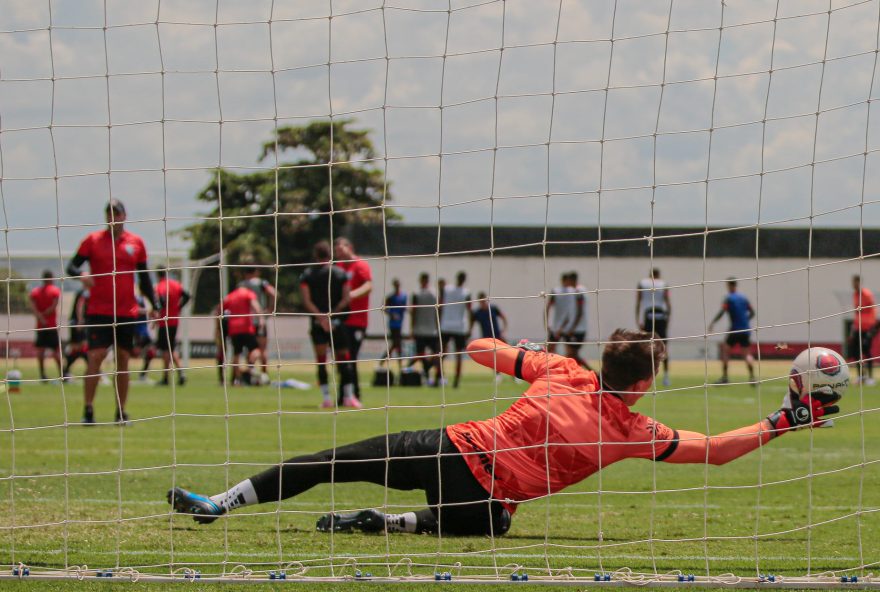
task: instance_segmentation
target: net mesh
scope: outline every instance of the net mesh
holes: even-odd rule
[[[332,483],[284,501],[245,507],[204,528],[169,512],[163,493],[175,485],[214,495],[284,459],[374,436],[494,417],[517,400],[526,386],[468,363],[459,389],[450,355],[436,389],[367,385],[395,339],[387,328],[385,295],[396,277],[414,294],[420,272],[453,285],[457,270],[468,271],[466,307],[480,308],[479,291],[506,314],[506,338],[558,342],[559,274],[576,268],[580,278],[569,291],[586,301],[582,355],[595,364],[608,333],[644,319],[634,301],[661,293],[636,282],[660,267],[674,308],[670,326],[671,385],[657,384],[636,409],[674,427],[713,434],[758,421],[779,406],[793,355],[812,344],[839,347],[842,323],[868,301],[851,296],[851,275],[875,281],[875,89],[880,1],[588,2],[527,0],[354,2],[7,2],[0,12],[0,182],[6,270],[5,403],[0,422],[0,558],[13,569],[2,576],[246,579],[514,579],[656,583],[695,579],[731,586],[787,580],[809,586],[855,577],[868,586],[877,561],[878,457],[870,380],[849,390],[835,429],[793,434],[725,467],[627,461],[604,468],[574,487],[520,505],[508,535],[483,537],[325,534],[312,530],[319,515],[373,508],[395,514],[425,507],[422,493],[366,484]],[[78,282],[65,270],[84,235],[105,227],[104,206],[112,195],[126,202],[126,228],[144,238],[150,270],[168,266],[195,298],[179,315],[187,384],[149,390],[136,382],[140,361],[130,366],[132,427],[111,425],[117,358],[102,365],[94,428],[81,428],[82,384],[38,380],[28,345],[34,335],[27,296],[46,267],[62,288],[62,334],[77,325],[68,314]],[[300,306],[298,277],[313,260],[313,242],[350,236],[373,275],[360,368],[364,409],[320,408],[307,315]],[[268,328],[266,386],[251,389],[217,382],[213,345],[223,298],[253,266],[279,293],[259,313]],[[738,358],[731,362],[730,385],[716,386],[716,352],[731,332],[709,326],[731,277],[755,307],[756,374],[747,377]],[[420,359],[407,343],[387,367],[397,372]],[[228,375],[234,345],[221,338],[215,343]],[[455,303],[424,303],[439,325]],[[331,357],[326,365],[331,393],[343,388]],[[158,361],[144,376],[154,382],[165,378]],[[863,341],[851,355],[871,359],[871,344]]]

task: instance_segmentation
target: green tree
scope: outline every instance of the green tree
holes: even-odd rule
[[[2,285],[2,290],[0,290],[0,311],[5,314],[8,306],[9,312],[13,314],[30,313],[29,293],[27,282],[20,277],[16,272],[11,272],[7,269],[0,269],[0,285]]]
[[[397,216],[384,205],[391,198],[383,171],[374,164],[375,153],[368,131],[351,129],[352,120],[334,120],[278,128],[273,139],[263,145],[260,163],[273,165],[271,169],[242,174],[219,168],[210,183],[197,195],[197,199],[213,206],[202,221],[187,228],[186,233],[192,242],[191,257],[197,260],[225,250],[224,264],[235,265],[279,265],[278,281],[279,309],[294,310],[298,303],[297,279],[303,264],[312,261],[311,250],[316,242],[342,236],[350,223],[379,223]],[[219,274],[215,272],[202,274],[195,304],[197,311],[205,312],[216,304],[219,294]],[[263,276],[274,282],[274,269],[264,269]]]

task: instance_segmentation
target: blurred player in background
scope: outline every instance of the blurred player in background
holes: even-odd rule
[[[264,313],[275,313],[277,294],[273,285],[267,280],[262,278],[260,267],[246,268],[244,278],[239,285],[247,288],[256,294],[258,302]],[[262,384],[268,384],[269,380],[268,371],[268,319],[255,318],[256,338],[260,353],[259,358],[260,379]],[[179,357],[174,363],[180,367]]]
[[[219,305],[212,310],[215,321],[214,326],[214,339],[216,350],[215,360],[217,364],[219,385],[224,387],[226,378],[225,371],[226,357],[228,346],[228,321],[222,309],[222,305]]]
[[[568,297],[571,291],[568,285],[568,273],[563,273],[560,278],[560,284],[552,289],[548,295],[545,314],[548,321],[548,327],[547,348],[549,353],[554,353],[558,345],[570,331],[574,317],[574,300]]]
[[[749,381],[754,385],[754,359],[750,350],[751,320],[755,314],[754,310],[746,296],[737,291],[737,281],[732,277],[727,280],[728,294],[723,301],[721,308],[709,325],[708,332],[712,332],[715,324],[725,314],[729,315],[730,324],[729,331],[724,342],[720,346],[722,369],[722,376],[715,384],[725,384],[729,382],[728,367],[731,354],[733,349],[738,348],[742,351],[749,374]]]
[[[561,285],[553,289],[548,298],[546,314],[549,318],[552,312],[552,319],[549,325],[548,350],[552,353],[556,351],[557,344],[564,344],[564,355],[573,359],[589,370],[589,365],[579,354],[581,348],[586,337],[587,320],[586,303],[586,289],[578,284],[578,277],[576,272],[572,271],[561,274]]]
[[[263,320],[262,314],[263,310],[259,303],[257,295],[245,286],[239,285],[226,296],[222,304],[223,314],[228,324],[229,335],[232,345],[233,385],[237,386],[259,384],[258,380],[252,376],[251,367],[259,371],[260,351],[256,335]],[[245,357],[243,367],[239,363],[243,353]]]
[[[425,491],[428,507],[419,511],[387,514],[375,509],[324,515],[317,520],[316,529],[327,532],[358,530],[369,532],[443,533],[457,535],[500,535],[506,533],[519,503],[547,497],[585,479],[607,466],[629,458],[677,463],[722,465],[749,453],[789,430],[822,425],[822,418],[840,411],[835,404],[840,395],[825,398],[825,392],[805,395],[805,401],[791,389],[780,410],[754,424],[711,437],[696,432],[676,430],[630,409],[652,386],[666,346],[645,332],[618,330],[611,335],[603,352],[601,376],[584,369],[573,360],[542,351],[532,343],[517,348],[488,338],[475,341],[467,347],[472,358],[480,364],[531,383],[527,391],[498,417],[425,430],[383,435],[312,454],[295,457],[244,480],[228,490],[210,497],[175,488],[166,494],[175,511],[190,514],[198,522],[207,524],[226,512],[252,504],[274,502],[292,497],[323,483],[368,482],[392,489]]]
[[[162,356],[165,370],[160,384],[169,385],[169,371],[175,368],[178,372],[178,382],[181,386],[185,384],[186,379],[179,355],[177,351],[177,334],[182,308],[190,301],[191,296],[178,281],[171,277],[166,267],[160,266],[158,271],[160,279],[156,289],[156,293],[160,308],[158,312],[159,317],[156,322],[158,327],[156,345]],[[274,289],[271,296],[274,300]],[[259,351],[263,351],[261,346]]]
[[[578,282],[578,274],[574,271],[567,273],[567,287],[570,292],[564,296],[573,299],[574,317],[571,323],[571,330],[565,338],[565,356],[573,359],[586,369],[591,369],[586,360],[580,356],[580,352],[587,335],[587,307],[588,301],[585,287]]]
[[[331,263],[331,249],[329,243],[322,241],[315,245],[313,252],[316,264],[303,272],[300,279],[300,290],[303,306],[310,315],[310,334],[316,359],[319,386],[323,397],[322,408],[331,408],[335,406],[328,384],[328,345],[341,377],[341,389],[343,393],[342,407],[361,408],[361,403],[354,393],[354,385],[353,364],[347,363],[350,359],[349,338],[350,334],[344,324],[344,317],[341,313],[350,306],[350,285],[348,276],[342,268]]]
[[[354,246],[348,238],[340,237],[334,241],[334,255],[337,265],[343,269],[348,275],[350,295],[349,314],[345,316],[345,326],[348,332],[348,344],[351,362],[345,362],[350,366],[349,373],[353,381],[355,398],[360,399],[360,388],[357,364],[360,350],[368,325],[369,297],[372,290],[372,273],[369,264],[355,253]],[[339,396],[339,404],[344,404],[345,395],[340,391]],[[343,366],[340,365],[340,374]]]
[[[408,368],[412,368],[418,361],[422,361],[424,378],[429,386],[439,385],[441,376],[440,364],[438,358],[441,350],[437,304],[437,298],[430,288],[430,275],[423,271],[419,276],[419,290],[412,294],[410,305],[411,334],[415,342],[415,355],[409,364]],[[431,378],[431,369],[435,371],[435,378]]]
[[[481,337],[486,338],[493,338],[503,342],[507,342],[505,335],[507,329],[508,323],[507,319],[502,311],[495,305],[490,303],[485,292],[478,293],[478,300],[473,312],[471,320],[469,333],[472,332],[474,324],[479,324],[481,331]]]
[[[871,290],[862,286],[860,275],[854,275],[852,279],[854,317],[850,332],[848,343],[848,355],[851,360],[859,362],[859,370],[855,380],[869,386],[873,386],[877,383],[873,377],[873,340],[877,330],[877,319],[874,296]]]
[[[139,378],[143,381],[147,380],[147,373],[152,362],[156,355],[156,350],[150,332],[150,327],[149,312],[146,306],[146,300],[139,294],[135,296],[138,306],[138,313],[137,322],[134,328],[135,332],[134,345],[132,352],[133,357],[141,357],[143,363]]]
[[[455,350],[455,373],[453,383],[453,388],[458,388],[460,384],[463,356],[468,341],[471,322],[470,315],[470,309],[471,293],[465,286],[467,278],[465,271],[459,271],[456,276],[456,282],[454,286],[445,286],[439,295],[440,299],[440,330],[442,351],[448,354]],[[443,360],[446,356],[442,356],[440,361],[441,367],[441,377],[445,376],[443,369]]]
[[[82,242],[67,268],[68,275],[79,278],[90,291],[86,312],[86,323],[88,327],[88,365],[84,388],[85,405],[82,422],[89,425],[95,422],[93,409],[102,363],[110,348],[114,349],[115,362],[116,423],[127,424],[128,418],[125,410],[129,387],[129,362],[134,343],[135,324],[138,314],[138,307],[135,295],[135,275],[141,293],[148,299],[153,309],[157,308],[151,279],[147,269],[147,253],[144,243],[139,236],[124,229],[126,214],[122,201],[113,198],[104,209],[108,228],[90,233]],[[90,271],[88,275],[83,274],[82,265],[88,261]]]
[[[669,290],[665,281],[661,279],[661,274],[659,268],[653,268],[650,277],[640,280],[637,287],[636,312],[636,321],[641,330],[651,333],[658,339],[666,340],[668,336],[668,325],[671,315],[671,306]],[[667,356],[664,360],[664,367],[663,386],[670,386],[668,349]]]
[[[401,290],[400,280],[395,277],[392,281],[393,290],[385,297],[385,307],[384,311],[387,319],[389,347],[381,362],[383,364],[391,359],[396,351],[399,369],[401,370],[403,353],[402,336],[402,331],[407,305],[408,297],[406,293]]]
[[[88,345],[87,344],[87,333],[84,327],[85,323],[85,311],[89,297],[89,291],[85,288],[81,288],[75,293],[69,318],[69,340],[65,350],[65,358],[63,376],[67,379],[72,378],[71,373],[71,367],[80,358],[87,360]]]
[[[60,340],[58,326],[58,308],[60,303],[61,291],[54,283],[53,274],[50,270],[45,270],[42,274],[42,283],[30,291],[29,298],[31,308],[36,320],[36,332],[35,345],[38,367],[41,380],[47,380],[44,363],[46,352],[55,362],[59,373],[59,377],[63,377],[60,349]]]

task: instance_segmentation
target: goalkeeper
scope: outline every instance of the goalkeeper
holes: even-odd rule
[[[428,507],[419,511],[389,515],[373,509],[324,515],[317,522],[318,531],[348,530],[479,535],[506,533],[518,503],[553,494],[592,475],[602,467],[630,457],[672,463],[724,464],[748,453],[789,430],[822,423],[822,418],[838,411],[835,396],[799,398],[790,392],[782,409],[755,424],[710,437],[694,432],[676,430],[630,409],[649,390],[665,355],[665,345],[644,332],[618,330],[611,335],[603,353],[601,375],[581,368],[575,360],[545,352],[531,343],[513,347],[488,337],[471,342],[467,352],[478,363],[529,382],[531,386],[509,409],[494,418],[457,424],[438,429],[384,435],[321,452],[293,458],[245,480],[225,492],[207,498],[176,487],[167,496],[175,511],[193,515],[195,521],[207,524],[226,512],[247,505],[277,501],[298,495],[323,482],[367,482],[402,490],[424,489]]]

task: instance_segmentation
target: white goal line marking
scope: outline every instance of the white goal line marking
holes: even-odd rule
[[[656,555],[595,553],[596,559],[609,560],[640,560],[677,561],[682,560],[741,561],[744,556],[710,555],[679,555],[668,557]],[[560,553],[521,553],[493,552],[489,550],[473,551],[474,555],[511,559],[571,559],[579,556],[576,551],[570,554]],[[332,558],[326,554],[314,553],[285,553],[285,558],[279,561],[294,561],[298,559],[380,559],[385,556],[373,554],[342,554]],[[216,551],[212,552],[195,551],[191,553],[200,557],[222,557],[227,562],[234,562],[239,558],[266,558],[274,554],[270,552],[228,552]],[[163,555],[168,552],[141,550],[121,550],[117,551],[104,551],[92,550],[84,551],[90,555],[103,556],[130,555],[135,556],[144,556]],[[803,556],[763,555],[759,558],[763,561],[805,561]],[[858,561],[859,557],[837,556],[818,556],[812,555],[811,560],[828,561]],[[59,549],[33,551],[34,555],[62,555],[64,551]],[[28,554],[29,550],[24,548],[15,548],[15,553],[20,556]],[[436,557],[437,553],[413,553],[412,556],[429,556]],[[439,553],[440,556],[461,556],[459,552]],[[12,549],[0,548],[0,553],[12,553]],[[186,556],[186,552],[176,551],[175,556]],[[468,566],[469,569],[489,566]],[[76,554],[76,551],[68,551],[69,554]]]
[[[125,500],[92,498],[70,499],[71,505],[80,504],[88,504],[105,505],[109,504],[138,505],[168,506],[168,502],[164,500]],[[674,503],[656,503],[649,506],[656,508],[677,509],[720,509],[730,507],[722,504]],[[879,511],[880,507],[851,505],[813,505],[812,509],[823,511]],[[330,509],[330,504],[323,502],[284,501],[282,505],[309,508]],[[803,508],[803,505],[787,504],[771,505],[749,506],[759,510],[789,510]],[[64,498],[41,497],[28,499],[17,498],[17,503],[57,503],[64,502]],[[592,508],[597,508],[600,504],[576,503],[553,503],[552,508],[569,508],[573,509]],[[378,504],[374,507],[405,508],[420,506],[421,504],[396,503],[398,504]],[[601,506],[605,508],[616,507],[613,503],[604,502]],[[344,508],[344,504],[337,503],[333,507],[337,510]],[[288,513],[288,511],[281,509],[279,513]],[[276,512],[265,512],[262,514],[273,514]]]

